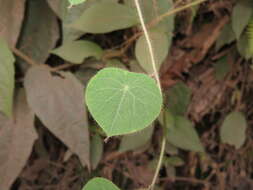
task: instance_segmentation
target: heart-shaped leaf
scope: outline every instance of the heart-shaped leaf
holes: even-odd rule
[[[162,104],[162,96],[154,80],[143,74],[134,73],[124,70],[116,68],[107,68],[98,72],[90,81],[87,87],[86,94],[86,102],[91,113],[94,118],[103,129],[107,136],[121,135],[135,132],[145,128],[152,123],[153,120],[159,115]]]
[[[134,10],[133,10],[129,7],[118,3],[106,2],[101,2],[103,3],[98,3],[86,10],[80,18],[75,22],[71,25],[73,27],[79,30],[90,33],[104,33],[111,32],[116,30],[123,29],[136,25],[139,21],[137,16]]]
[[[97,177],[92,179],[84,186],[85,187],[81,190],[120,190],[119,188],[110,181],[104,178],[101,178]]]

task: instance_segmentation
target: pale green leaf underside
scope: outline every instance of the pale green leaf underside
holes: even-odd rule
[[[153,47],[155,62],[157,70],[159,70],[161,65],[165,59],[169,51],[170,43],[171,43],[169,38],[168,37],[164,32],[153,31],[148,33],[151,40],[152,47]],[[138,40],[136,44],[135,53],[137,59],[139,63],[145,71],[149,74],[153,74],[154,70],[153,70],[151,57],[149,51],[147,42],[144,35],[142,35]]]
[[[60,47],[53,50],[52,53],[57,55],[68,61],[72,63],[79,64],[81,64],[84,60],[85,59],[89,57],[94,57],[98,59],[100,59],[102,55],[103,51],[98,45],[92,42],[80,40],[78,41],[67,42]]]
[[[85,2],[87,0],[68,0],[71,5],[77,5]]]
[[[14,62],[15,60],[13,55],[9,49],[7,44],[1,37],[0,39],[0,111],[7,115],[7,116],[11,116],[12,112],[13,97],[14,89]]]
[[[119,188],[110,181],[104,178],[103,178],[98,177],[94,178],[89,181],[88,182],[84,187],[82,190],[120,190]]]
[[[139,74],[116,68],[107,68],[98,72],[90,81],[87,87],[86,94],[86,102],[90,112],[94,118],[108,136],[122,135],[132,133],[143,129],[152,123],[159,114],[162,106],[162,97],[156,84],[155,81],[144,74]]]
[[[226,117],[221,127],[220,132],[221,141],[224,143],[229,143],[227,144],[233,145],[237,148],[240,148],[243,144],[245,142],[246,136],[246,131],[247,125],[245,117],[241,112],[233,112],[226,116]]]
[[[103,3],[98,3],[87,9],[79,19],[71,25],[72,27],[85,32],[92,33],[104,33],[111,32],[117,30],[128,28],[138,24],[139,21],[137,16],[134,10],[133,10],[129,7],[118,3],[108,2],[101,2]]]

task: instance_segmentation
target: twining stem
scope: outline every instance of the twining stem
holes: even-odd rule
[[[158,87],[161,93],[162,93],[161,86],[160,82],[159,75],[158,71],[156,67],[156,61],[154,55],[154,53],[152,45],[147,28],[145,24],[142,12],[140,7],[139,0],[135,0],[135,4],[137,9],[138,14],[141,24],[144,34],[145,37],[147,42],[149,52],[151,59],[152,66],[154,73],[155,78],[157,82]]]
[[[161,94],[162,94],[161,85],[158,71],[156,67],[156,62],[152,45],[148,31],[144,21],[143,15],[140,7],[139,0],[135,0],[135,4],[137,9],[138,14],[145,37],[147,42],[149,53],[151,58],[151,62],[154,73],[155,78],[157,82],[157,84]],[[150,190],[153,190],[154,187],[156,182],[159,175],[160,170],[162,165],[163,157],[164,157],[166,140],[165,135],[163,135],[161,150],[157,167],[151,184],[149,187]]]
[[[166,138],[164,134],[163,137],[161,147],[161,152],[160,152],[158,164],[157,163],[156,169],[151,185],[149,186],[149,190],[153,190],[154,186],[155,188],[156,181],[159,175],[160,170],[162,166],[163,159],[165,152],[166,142]]]

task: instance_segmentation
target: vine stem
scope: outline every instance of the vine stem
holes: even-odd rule
[[[157,179],[159,175],[160,170],[162,166],[163,159],[165,152],[166,142],[166,138],[164,134],[163,137],[161,147],[161,151],[159,157],[159,159],[156,169],[154,176],[152,180],[152,182],[148,189],[150,190],[154,190],[153,189],[156,183]]]
[[[135,4],[137,9],[138,14],[141,24],[144,34],[144,35],[146,39],[149,51],[149,52],[151,59],[152,66],[154,73],[155,78],[157,82],[157,84],[161,94],[162,94],[161,86],[159,76],[158,71],[156,67],[156,63],[153,49],[150,37],[146,26],[144,20],[142,12],[140,6],[139,0],[135,0]]]
[[[154,73],[155,78],[157,82],[157,84],[161,94],[162,94],[161,84],[160,82],[159,75],[158,71],[156,67],[156,62],[152,45],[150,37],[146,26],[144,20],[142,12],[140,6],[139,0],[135,0],[135,4],[137,9],[138,14],[141,24],[144,34],[145,38],[147,42],[149,52],[151,59],[152,66]],[[162,164],[165,151],[166,139],[165,135],[163,135],[161,150],[158,163],[156,169],[151,185],[149,186],[149,190],[153,190],[154,187],[158,177]]]

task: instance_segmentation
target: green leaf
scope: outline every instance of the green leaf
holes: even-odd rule
[[[198,135],[194,127],[192,122],[191,122],[187,119],[181,116],[173,116],[172,114],[165,110],[165,126],[166,126],[168,130],[167,135],[167,141],[173,145],[179,148],[191,151],[200,152],[204,152],[204,149],[201,143]]]
[[[145,24],[147,24],[160,16],[158,15],[161,15],[167,12],[168,10],[173,9],[173,1],[171,0],[139,0],[140,5],[141,9],[144,19]],[[162,32],[164,32],[167,34],[172,34],[172,33],[174,29],[174,20],[175,16],[174,14],[167,17],[165,18],[154,26],[155,30]],[[126,4],[131,7],[137,12],[134,0],[129,0],[125,1]],[[171,35],[170,35],[171,37],[173,36]]]
[[[123,136],[123,139],[122,137],[119,149],[119,152],[123,152],[128,151],[135,150],[142,147],[146,144],[148,143],[152,136],[154,128],[153,126],[150,126],[138,132],[131,134]]]
[[[98,59],[100,59],[102,55],[103,51],[97,44],[89,41],[78,40],[80,41],[77,41],[67,42],[60,47],[55,49],[51,51],[52,53],[57,55],[68,61],[72,63],[81,64],[84,60],[85,59],[89,57],[94,57]]]
[[[183,161],[180,157],[176,156],[172,156],[168,158],[166,157],[165,156],[164,163],[166,166],[170,166],[168,165],[172,166],[177,167],[181,166],[185,164],[184,159]]]
[[[110,181],[104,178],[101,178],[97,177],[95,178],[94,178],[89,181],[88,182],[84,187],[82,190],[120,190],[119,188]]]
[[[15,76],[14,63],[15,59],[12,53],[9,49],[7,44],[1,37],[0,39],[0,111],[10,117],[12,114],[13,95],[14,91],[14,74]]]
[[[236,45],[237,45],[237,49],[241,56],[246,59],[249,59],[253,57],[252,53],[250,52],[249,43],[248,35],[247,35],[245,31],[241,36],[239,40]]]
[[[159,114],[162,106],[162,96],[154,80],[144,74],[133,73],[128,71],[116,68],[107,68],[98,72],[90,81],[87,87],[86,94],[86,102],[91,113],[94,118],[105,132],[108,136],[121,135],[136,132],[150,125]]]
[[[221,31],[221,35],[220,33],[218,40],[217,38],[215,49],[218,50],[225,45],[229,44],[235,40],[236,40],[236,38],[235,34],[232,29],[232,24],[231,22],[227,24],[226,24]]]
[[[114,67],[127,70],[127,67],[120,61],[116,59],[109,59],[111,60],[107,60],[105,64],[106,64],[106,67]]]
[[[77,5],[85,2],[87,0],[68,0],[72,7],[72,5]]]
[[[97,165],[98,165],[100,160],[101,160],[103,152],[103,142],[100,136],[96,134],[96,135],[93,136],[91,140],[90,148],[91,156],[90,154],[91,158],[91,163],[92,169],[96,169]]]
[[[191,96],[191,89],[182,82],[180,82],[176,84],[169,90],[168,101],[168,107],[170,112],[176,115],[183,115],[186,113],[188,106],[190,102]]]
[[[153,32],[149,32],[149,34],[154,53],[156,63],[156,67],[158,71],[159,70],[161,65],[165,59],[169,51],[170,44],[171,42],[167,35],[165,33],[156,31],[151,31]],[[148,45],[146,39],[144,35],[142,35],[138,40],[136,45],[135,52],[136,57],[138,61],[144,70],[149,74],[153,74],[154,71],[152,65],[151,57],[149,52]]]
[[[241,1],[237,1],[237,3],[233,9],[232,16],[232,27],[237,39],[239,39],[244,29],[245,29],[249,22],[253,12],[252,6],[253,8],[253,4],[252,0],[239,0]]]
[[[220,136],[221,140],[223,143],[227,143],[231,145],[233,145],[237,148],[239,148],[244,144],[246,137],[246,131],[247,125],[245,117],[241,112],[233,112],[229,114],[228,114],[225,119],[220,129]]]
[[[230,66],[227,60],[227,59],[226,55],[225,57],[223,57],[217,61],[214,65],[214,70],[215,78],[218,80],[223,80],[227,74],[230,70]]]
[[[139,21],[137,16],[135,12],[131,8],[118,3],[108,2],[101,2],[103,3],[98,3],[91,7],[86,10],[78,20],[71,25],[72,27],[88,33],[104,33],[111,32],[117,30],[128,28],[138,24]]]

